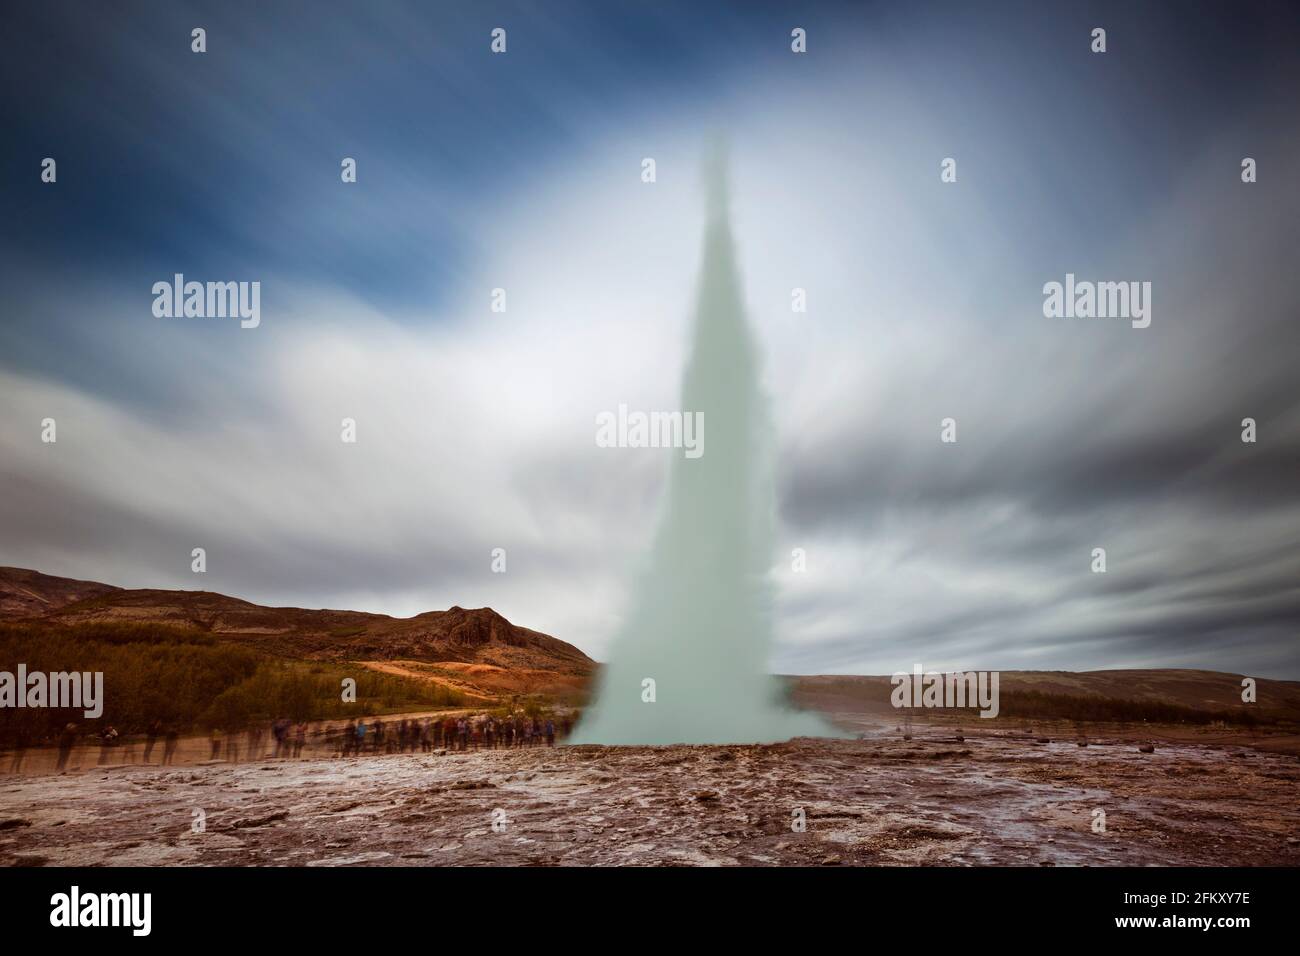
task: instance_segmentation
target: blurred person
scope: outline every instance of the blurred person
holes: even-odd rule
[[[76,741],[76,723],[67,723],[59,736],[59,755],[56,770],[61,771],[65,769],[73,747]]]
[[[264,755],[262,748],[262,744],[264,732],[261,727],[256,725],[247,731],[247,751],[250,760],[260,760]]]
[[[147,765],[150,761],[152,752],[156,743],[157,739],[161,732],[161,722],[156,719],[148,725],[146,743],[143,756],[143,762]]]
[[[288,755],[289,735],[290,721],[286,718],[279,718],[272,723],[272,734],[275,741],[274,757],[278,759]]]
[[[106,762],[112,747],[116,744],[118,736],[117,730],[112,725],[108,725],[100,734],[101,740],[101,751],[98,763],[102,765]]]
[[[10,769],[10,773],[17,773],[21,768],[26,748],[28,744],[29,735],[26,730],[21,729],[16,733],[14,745],[14,751],[11,762]]]

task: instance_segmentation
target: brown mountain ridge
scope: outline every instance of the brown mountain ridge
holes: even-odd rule
[[[450,686],[479,701],[521,694],[542,694],[572,701],[581,699],[598,665],[578,648],[552,636],[513,624],[491,608],[467,609],[455,606],[406,618],[356,611],[262,606],[215,592],[128,588],[58,577],[22,568],[0,567],[0,623],[74,626],[101,623],[163,624],[201,631],[217,639],[254,647],[267,654],[288,659],[356,662],[381,673]],[[1271,720],[1300,721],[1300,682],[1258,678],[1259,703],[1241,705],[1241,675],[1197,669],[1073,671],[1002,671],[1005,716],[1013,717],[1016,702],[1035,704],[1025,694],[1062,700],[1132,702],[1214,714],[1249,713]],[[890,705],[891,682],[884,676],[804,675],[789,678],[796,704],[825,713],[871,714],[893,720],[900,716]]]
[[[28,569],[0,567],[0,621],[69,625],[93,623],[153,623],[198,629],[219,639],[251,645],[274,655],[298,659],[419,662],[549,672],[571,678],[587,677],[595,663],[579,649],[557,638],[513,624],[491,608],[466,609],[456,606],[407,618],[357,611],[262,606],[214,592],[152,589],[125,589],[109,585],[52,576]]]

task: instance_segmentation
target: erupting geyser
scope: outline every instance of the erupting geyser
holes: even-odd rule
[[[693,459],[676,454],[672,461],[666,509],[649,564],[598,683],[596,696],[570,742],[608,744],[736,743],[772,742],[798,736],[824,736],[836,733],[816,716],[795,711],[784,704],[780,684],[768,671],[772,629],[770,566],[774,501],[770,464],[773,438],[766,403],[760,390],[758,355],[743,310],[728,215],[724,164],[720,152],[706,169],[708,216],[692,346],[682,385],[681,411],[702,413],[708,437],[705,454]],[[646,680],[653,681],[654,701],[647,701]]]

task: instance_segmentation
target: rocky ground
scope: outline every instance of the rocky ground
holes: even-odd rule
[[[1041,744],[1036,736],[1009,732],[956,734],[950,727],[919,727],[909,741],[892,728],[877,727],[860,740],[799,740],[779,745],[636,748],[572,747],[292,760],[158,767],[123,765],[58,774],[25,773],[0,776],[0,862],[21,865],[607,865],[611,864],[958,865],[1300,865],[1300,763],[1295,756],[1239,746],[1166,743],[1145,754],[1131,741],[1096,741],[1082,748],[1067,734]],[[1105,832],[1093,832],[1098,810],[1104,811]],[[203,812],[203,832],[193,832],[198,810]]]

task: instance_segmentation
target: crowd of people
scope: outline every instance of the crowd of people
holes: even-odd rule
[[[561,716],[558,728],[554,717],[462,715],[442,718],[403,719],[388,725],[380,718],[367,723],[363,720],[348,722],[336,739],[336,750],[345,756],[372,753],[430,752],[434,750],[458,751],[539,746],[554,746],[557,736],[567,737],[571,729],[571,719]]]
[[[97,730],[94,736],[99,742],[100,752],[98,762],[101,766],[111,762],[114,754],[121,751],[123,763],[133,763],[135,758],[135,740],[119,733],[115,726],[107,724]],[[164,742],[161,764],[172,764],[180,738],[180,733],[171,727],[165,728],[156,720],[148,729],[144,744],[143,763],[150,763],[159,738]],[[73,750],[84,735],[76,723],[66,723],[57,740],[58,755],[55,769],[60,772],[66,769]],[[11,770],[17,772],[21,767],[23,749],[19,748],[15,753]]]
[[[213,728],[207,736],[207,759],[228,761],[301,758],[307,749],[343,756],[554,746],[557,740],[568,737],[573,725],[572,715],[529,715],[459,714],[384,720],[380,718],[350,720],[342,727],[316,726],[286,718],[277,719],[268,727],[261,725],[236,733]],[[68,723],[58,737],[56,772],[67,769],[73,749],[94,739],[99,745],[98,765],[137,762],[137,746],[142,744],[141,763],[152,764],[157,750],[159,764],[170,765],[175,761],[182,737],[175,728],[156,721],[149,726],[143,740],[121,734],[111,725],[100,726],[91,739],[78,724]],[[202,739],[185,744],[188,763],[202,759]],[[22,767],[25,745],[14,750],[9,771],[18,772]]]

